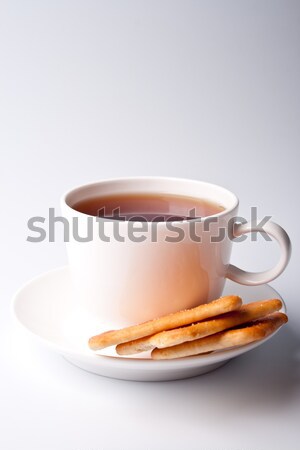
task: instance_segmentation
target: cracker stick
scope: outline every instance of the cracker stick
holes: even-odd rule
[[[169,359],[180,358],[218,350],[240,346],[262,339],[273,333],[281,326],[289,320],[285,314],[277,312],[255,322],[250,322],[248,326],[238,329],[228,330],[206,337],[189,342],[184,343],[170,347],[161,349],[154,349],[151,354],[153,359]]]
[[[243,305],[239,310],[230,312],[218,317],[181,328],[165,331],[130,342],[119,344],[116,348],[118,355],[130,355],[144,351],[151,350],[156,347],[161,348],[168,347],[179,344],[183,342],[190,341],[219,332],[250,321],[258,319],[281,309],[282,305],[281,301],[277,299],[268,300],[255,302]]]
[[[242,301],[240,297],[232,295],[230,296],[222,297],[209,303],[203,304],[194,308],[178,312],[161,317],[157,319],[151,320],[138,325],[131,326],[120,330],[113,330],[94,336],[89,339],[89,347],[94,350],[99,350],[109,346],[134,340],[157,333],[163,330],[168,330],[203,320],[210,317],[238,309],[241,305]]]

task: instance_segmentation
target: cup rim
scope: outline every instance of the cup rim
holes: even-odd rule
[[[74,209],[68,202],[68,197],[84,189],[92,188],[102,184],[123,182],[128,181],[151,181],[178,182],[192,184],[194,183],[200,185],[205,186],[211,189],[217,189],[229,197],[231,197],[232,202],[231,206],[227,207],[224,204],[224,211],[211,215],[193,219],[176,221],[177,220],[171,221],[175,223],[185,223],[196,222],[200,220],[202,222],[216,216],[217,218],[225,216],[229,214],[237,208],[239,204],[239,199],[235,194],[226,188],[217,184],[201,180],[191,179],[178,177],[158,176],[123,176],[125,177],[108,178],[104,178],[100,180],[76,186],[64,192],[64,193],[61,197],[61,204],[68,208],[79,216],[90,217],[95,218],[96,216],[84,213]],[[155,222],[156,226],[166,223],[164,222]],[[113,222],[116,220],[105,218],[106,221]],[[121,222],[127,224],[128,223],[128,219]],[[148,222],[151,224],[154,222]],[[197,195],[195,195],[196,199]]]

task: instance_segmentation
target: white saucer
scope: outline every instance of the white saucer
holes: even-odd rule
[[[200,356],[196,356],[174,360],[158,361],[151,360],[148,355],[143,354],[135,358],[119,357],[112,348],[100,355],[94,353],[87,347],[87,341],[90,336],[113,327],[113,324],[102,324],[102,327],[82,311],[75,309],[72,300],[68,267],[63,267],[46,273],[30,281],[17,292],[13,301],[13,311],[18,323],[53,349],[63,355],[68,361],[85,370],[104,376],[128,380],[147,381],[159,381],[180,379],[196,376],[213,370],[222,365],[232,358],[242,354],[262,344],[266,339],[234,349],[216,352]],[[268,285],[264,285],[252,287],[240,285],[231,281],[227,281],[223,294],[236,294],[241,296],[245,302],[271,298],[281,298],[275,290]],[[287,310],[284,305],[283,311]]]

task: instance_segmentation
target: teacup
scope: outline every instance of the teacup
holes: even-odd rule
[[[269,221],[262,228],[255,223],[236,223],[238,200],[235,194],[220,186],[201,181],[162,177],[135,177],[106,180],[78,187],[65,194],[62,199],[62,211],[70,226],[70,236],[67,248],[75,302],[100,322],[114,323],[123,326],[147,320],[180,310],[186,309],[217,298],[221,295],[226,279],[247,285],[257,285],[269,282],[275,278],[285,269],[290,257],[291,247],[288,235],[279,225]],[[221,211],[205,217],[197,217],[187,220],[148,222],[126,220],[117,220],[113,217],[97,217],[77,210],[73,207],[87,199],[104,196],[124,196],[124,194],[155,195],[171,195],[204,200],[223,206]],[[263,231],[277,240],[281,250],[280,260],[272,269],[257,273],[246,272],[229,263],[233,240],[247,233]],[[135,236],[132,232],[134,222],[139,230]]]

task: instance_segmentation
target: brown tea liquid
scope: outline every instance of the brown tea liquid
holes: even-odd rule
[[[224,207],[216,203],[203,199],[169,194],[141,193],[137,194],[133,193],[127,193],[125,194],[117,194],[92,197],[79,201],[72,206],[75,210],[89,215],[118,220],[155,221],[161,222],[170,220],[175,221],[190,220],[195,218],[211,216],[224,211]]]

